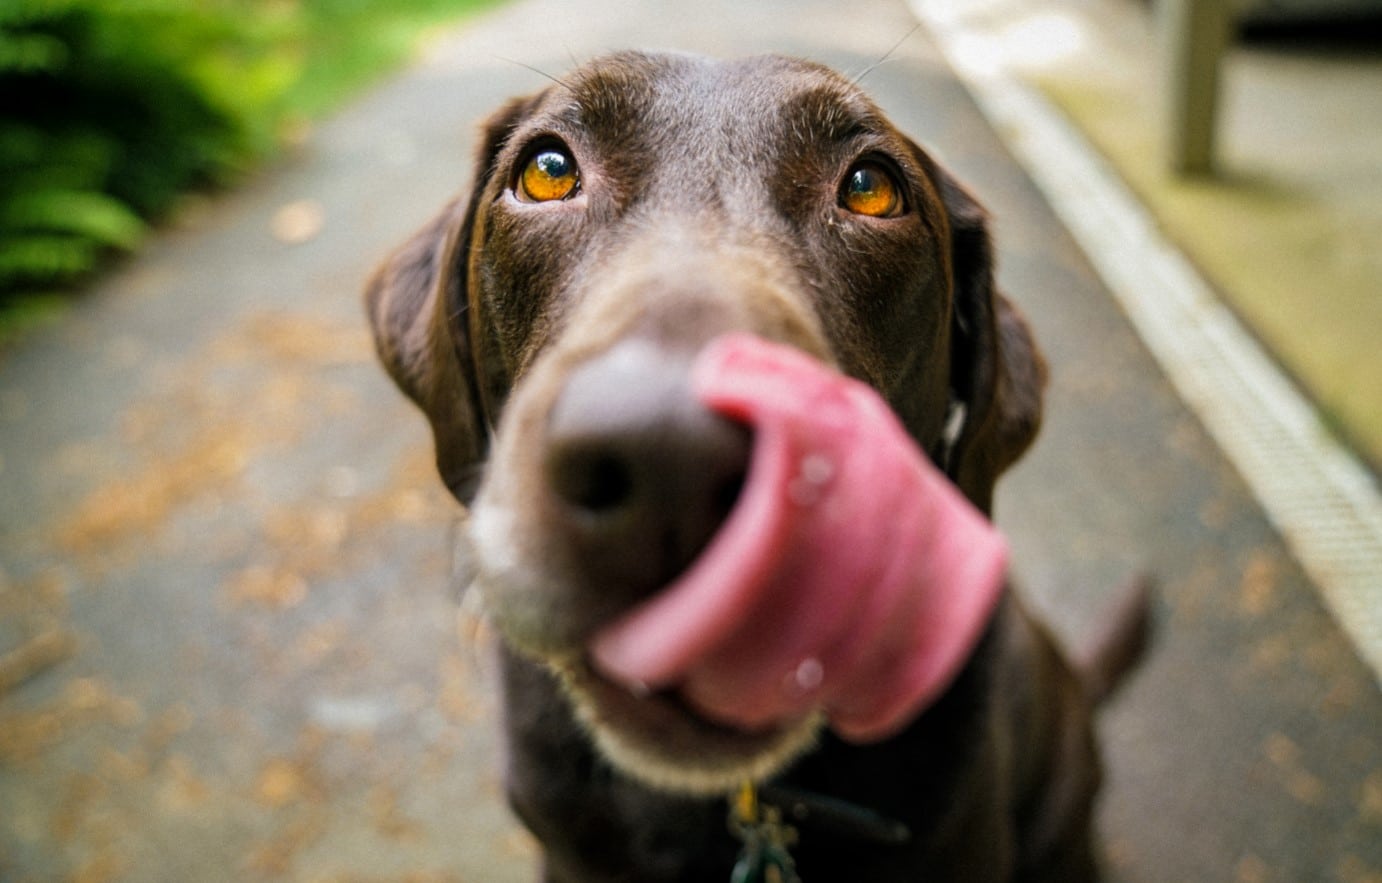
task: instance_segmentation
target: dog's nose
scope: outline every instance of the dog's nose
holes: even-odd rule
[[[568,378],[551,412],[545,438],[547,479],[557,506],[559,529],[564,532],[584,577],[610,601],[632,602],[667,584],[695,559],[731,511],[744,481],[752,446],[749,430],[702,407],[689,388],[690,356],[667,351],[654,343],[635,339],[623,342],[579,366]]]

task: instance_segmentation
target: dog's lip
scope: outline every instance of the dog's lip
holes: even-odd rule
[[[577,691],[596,705],[595,712],[602,717],[596,724],[618,728],[621,720],[627,723],[631,719],[643,724],[659,727],[680,726],[692,734],[721,742],[729,741],[750,746],[773,740],[799,724],[800,720],[780,721],[756,729],[717,721],[698,711],[682,692],[679,685],[673,684],[653,689],[636,684],[629,686],[613,681],[600,673],[598,667],[585,658],[561,666],[560,673],[570,689]]]

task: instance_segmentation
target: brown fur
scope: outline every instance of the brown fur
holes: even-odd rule
[[[545,438],[578,373],[634,353],[676,402],[693,353],[718,334],[741,329],[802,349],[877,387],[919,444],[986,513],[997,477],[1027,449],[1039,426],[1045,369],[1025,320],[995,288],[985,214],[972,196],[850,84],[816,64],[771,57],[735,62],[628,53],[591,62],[539,95],[510,102],[486,123],[474,186],[396,252],[371,279],[366,297],[382,360],[432,423],[440,474],[459,500],[473,507],[469,534],[479,590],[502,637],[511,802],[542,843],[550,882],[727,880],[733,852],[719,800],[695,795],[750,773],[854,802],[904,822],[915,835],[903,845],[862,844],[829,829],[803,829],[797,864],[809,880],[1094,880],[1089,818],[1099,775],[1085,690],[1048,637],[1013,600],[1005,601],[976,654],[945,696],[895,739],[865,747],[844,744],[826,731],[740,733],[700,720],[671,696],[634,697],[600,682],[584,662],[582,648],[595,629],[671,579],[700,550],[714,519],[654,554],[592,538],[553,497]],[[879,158],[893,169],[905,192],[906,213],[883,220],[852,217],[837,205],[838,182],[859,157]],[[561,203],[522,204],[512,194],[519,167],[535,144],[568,145],[582,172],[580,195]],[[695,435],[723,433],[679,404],[653,417]],[[965,419],[957,436],[946,437],[958,404]]]

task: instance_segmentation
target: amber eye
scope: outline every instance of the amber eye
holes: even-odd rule
[[[545,202],[566,199],[578,191],[579,175],[574,158],[562,147],[553,146],[538,150],[531,155],[521,172],[516,188],[519,198],[531,202]]]
[[[902,213],[904,206],[899,185],[891,172],[877,162],[861,162],[850,169],[841,185],[840,206],[853,213],[878,218],[894,217]]]

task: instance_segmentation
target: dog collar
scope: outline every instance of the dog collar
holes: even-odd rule
[[[731,832],[741,843],[741,849],[730,879],[732,883],[800,883],[790,851],[797,840],[797,830],[783,822],[780,809],[760,803],[757,786],[747,781],[730,799],[728,826]]]
[[[800,883],[790,849],[799,839],[798,826],[823,829],[842,836],[880,846],[900,846],[911,840],[912,833],[906,824],[869,809],[838,799],[786,786],[769,784],[761,787],[746,781],[730,799],[728,827],[742,845],[731,879],[735,883]]]

